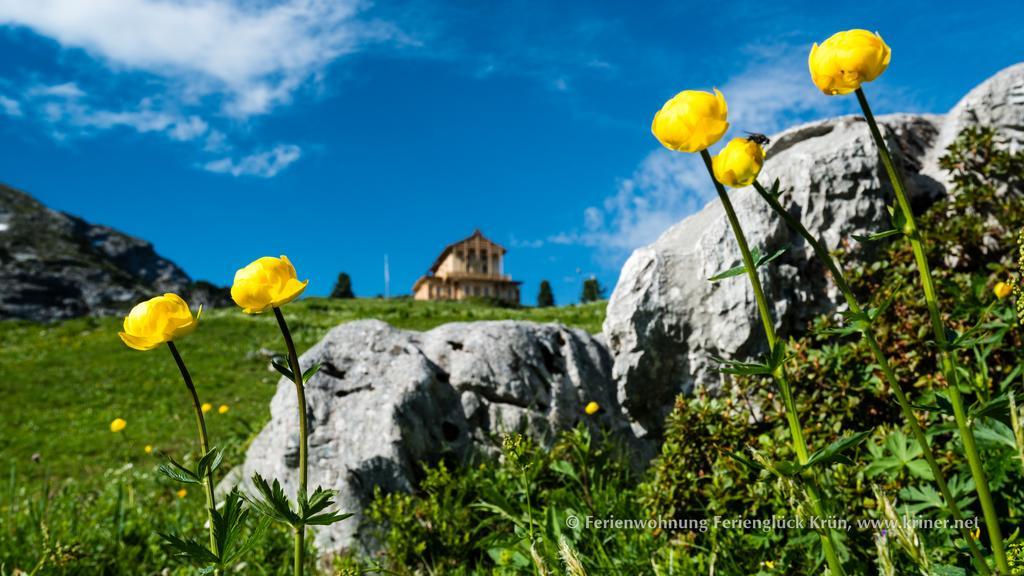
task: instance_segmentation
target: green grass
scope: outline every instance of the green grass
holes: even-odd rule
[[[20,477],[76,478],[86,482],[126,460],[145,461],[145,444],[174,455],[193,450],[196,436],[189,397],[168,351],[163,348],[148,352],[131,351],[118,340],[121,318],[85,318],[50,325],[11,321],[0,322],[0,391],[4,404],[4,417],[0,421],[0,470],[16,469]],[[234,308],[204,312],[198,331],[178,343],[204,402],[230,405],[228,414],[208,413],[208,424],[213,445],[229,443],[240,449],[269,420],[269,404],[278,378],[260,349],[283,353],[280,335],[272,315],[246,316]],[[605,303],[544,309],[506,309],[477,303],[419,302],[408,300],[336,300],[309,297],[284,309],[300,351],[310,347],[335,325],[357,319],[376,318],[403,329],[426,330],[448,322],[510,319],[562,323],[597,333],[604,318]],[[109,430],[109,422],[118,416],[128,421],[128,429],[116,438]]]

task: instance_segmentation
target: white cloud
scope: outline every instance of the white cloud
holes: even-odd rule
[[[0,110],[6,115],[14,117],[19,117],[23,115],[23,112],[21,108],[20,103],[16,100],[0,95]]]
[[[265,113],[278,104],[289,102],[297,89],[320,73],[336,58],[356,51],[362,44],[400,36],[394,28],[386,23],[360,21],[356,17],[363,6],[359,0],[289,0],[276,4],[210,0],[31,0],[0,0],[0,25],[23,26],[59,42],[63,47],[81,49],[117,70],[143,71],[171,81],[181,87],[184,98],[200,98],[210,95],[222,95],[224,111],[239,117]]]
[[[605,199],[601,206],[588,207],[584,212],[584,230],[554,235],[547,240],[555,244],[575,244],[598,248],[603,256],[617,262],[624,254],[637,247],[652,242],[668,227],[686,215],[698,210],[709,200],[714,191],[707,181],[706,170],[698,157],[656,149],[646,157],[631,176],[619,182],[615,195]]]
[[[73,82],[56,85],[39,85],[28,88],[21,102],[15,102],[19,109],[34,109],[47,125],[52,135],[59,139],[74,136],[88,135],[97,131],[125,128],[141,133],[161,133],[175,141],[190,141],[200,138],[208,132],[209,126],[201,117],[158,107],[149,99],[142,100],[137,106],[122,110],[109,110],[92,105],[86,93]]]
[[[270,150],[256,153],[236,159],[228,157],[206,163],[204,169],[211,172],[230,174],[235,177],[242,176],[253,176],[265,178],[272,178],[301,157],[301,149],[297,146],[290,144],[281,144]]]

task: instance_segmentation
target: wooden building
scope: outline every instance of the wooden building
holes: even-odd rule
[[[491,298],[518,305],[520,301],[520,283],[504,273],[503,259],[506,252],[505,248],[487,238],[478,230],[469,237],[447,246],[436,259],[427,274],[417,280],[413,288],[415,300],[460,300],[468,298]]]

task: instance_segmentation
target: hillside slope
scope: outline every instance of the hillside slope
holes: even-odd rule
[[[166,291],[193,292],[193,300],[204,300],[204,294],[194,293],[196,286],[185,272],[174,263],[156,253],[151,243],[49,208],[27,194],[0,184],[0,318],[19,318],[44,321],[123,311],[135,302],[152,294]]]

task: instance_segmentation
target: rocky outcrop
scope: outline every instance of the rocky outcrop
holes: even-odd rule
[[[653,244],[636,250],[627,261],[609,303],[604,332],[613,357],[620,402],[642,431],[656,435],[676,395],[699,386],[714,389],[725,384],[711,357],[747,359],[764,352],[764,341],[751,288],[742,276],[713,283],[706,279],[739,262],[739,253],[717,198],[700,211],[670,228]],[[844,248],[844,259],[861,257],[873,248],[850,239],[852,234],[890,229],[886,208],[892,192],[862,117],[851,116],[799,126],[772,137],[761,182],[781,181],[786,206],[831,248]],[[879,118],[888,141],[904,170],[916,208],[922,208],[945,194],[944,178],[934,161],[964,126],[979,124],[994,127],[1008,145],[1020,145],[1024,124],[1024,64],[1005,70],[974,90],[946,117],[898,115]],[[776,322],[784,336],[801,334],[810,318],[837,306],[837,295],[824,272],[800,237],[791,233],[752,189],[729,191],[752,246],[769,252],[788,245],[786,255],[760,271]]]
[[[135,303],[156,294],[170,291],[199,297],[192,305],[222,303],[225,295],[208,283],[193,284],[187,274],[175,264],[157,254],[150,243],[105,226],[91,224],[79,218],[50,209],[23,192],[0,185],[0,318],[21,318],[39,321],[55,320],[91,314],[121,313]]]
[[[1005,69],[972,90],[958,102],[946,116],[934,146],[927,153],[922,171],[943,184],[948,185],[948,174],[938,166],[938,160],[949,146],[964,129],[974,126],[987,126],[996,128],[998,141],[1012,152],[1024,149],[1024,62]]]
[[[378,487],[385,492],[412,489],[426,465],[444,458],[461,462],[472,450],[495,451],[501,432],[525,431],[543,444],[552,441],[556,433],[581,423],[615,432],[629,442],[628,425],[617,405],[610,374],[611,360],[603,346],[585,332],[560,326],[507,321],[449,324],[424,333],[400,330],[379,321],[366,320],[338,326],[299,359],[304,369],[318,361],[323,368],[306,384],[310,434],[309,446],[310,484],[336,489],[340,508],[357,516],[316,533],[321,552],[332,552],[358,543],[361,511]],[[282,378],[271,404],[271,420],[250,446],[243,467],[228,482],[250,479],[253,473],[282,480],[288,492],[293,494],[297,480],[298,448],[296,399],[292,382]],[[603,407],[595,416],[584,415],[583,406],[593,400]]]

